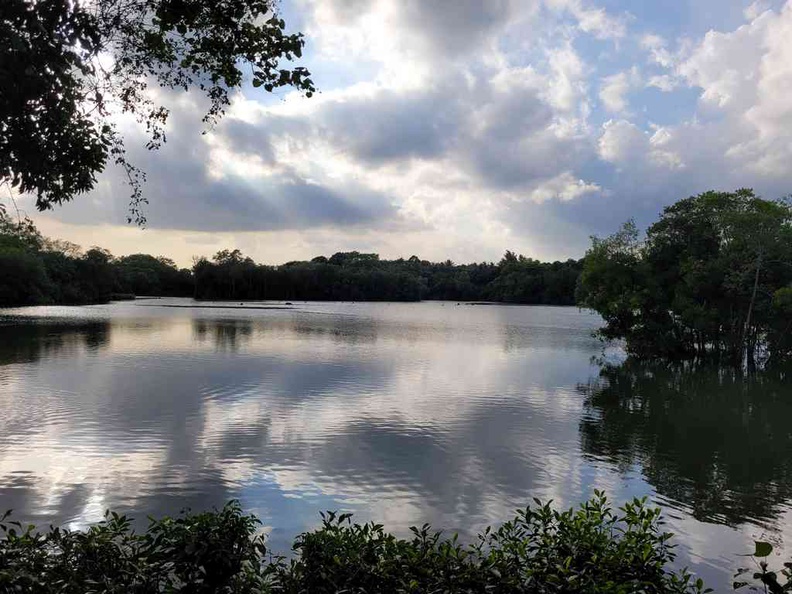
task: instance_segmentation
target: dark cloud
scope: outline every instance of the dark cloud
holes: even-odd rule
[[[228,175],[218,178],[211,175],[210,150],[195,123],[200,121],[199,109],[183,110],[173,112],[166,144],[159,151],[147,151],[130,143],[130,160],[147,174],[144,193],[149,202],[144,211],[152,228],[204,231],[255,231],[333,227],[376,226],[389,224],[397,218],[396,208],[388,197],[351,180],[327,186],[283,168],[270,175],[244,177]],[[100,179],[100,187],[87,198],[81,198],[54,211],[55,217],[70,224],[124,223],[128,212],[129,190],[122,170],[111,166]],[[257,156],[264,165],[275,163],[271,141],[273,132],[286,130],[299,140],[300,121],[273,119],[273,129],[229,119],[214,132],[242,156]]]
[[[514,2],[510,0],[436,0],[429,2],[422,0],[409,0],[399,3],[399,7],[404,29],[409,32],[415,32],[423,38],[426,50],[446,56],[451,55],[464,55],[475,50],[490,39],[494,32],[508,23],[513,13]]]
[[[460,104],[444,86],[409,93],[383,90],[371,96],[359,99],[333,102],[320,111],[319,119],[332,144],[350,152],[357,160],[374,165],[411,158],[431,159],[441,156],[456,140],[459,132]]]
[[[423,61],[441,61],[465,56],[477,50],[492,39],[493,34],[508,24],[520,4],[512,0],[388,0],[384,2],[374,2],[370,0],[319,0],[323,8],[333,14],[333,20],[339,24],[361,23],[363,17],[388,5],[385,11],[390,19],[394,33],[398,34],[402,42],[400,49]],[[317,23],[318,28],[328,23]]]

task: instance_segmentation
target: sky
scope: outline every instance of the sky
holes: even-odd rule
[[[544,260],[582,257],[593,235],[609,235],[630,217],[645,228],[668,203],[705,191],[751,187],[766,198],[782,197],[792,188],[792,0],[671,0],[664,2],[608,0],[283,0],[280,8],[289,28],[306,34],[305,60],[320,93],[309,99],[285,90],[270,94],[246,84],[236,96],[225,119],[205,134],[200,121],[207,105],[197,96],[185,93],[162,96],[171,111],[166,144],[157,152],[146,152],[144,131],[124,121],[130,159],[147,172],[147,228],[126,224],[129,193],[120,170],[110,166],[92,192],[46,214],[39,214],[23,199],[20,203],[44,233],[88,246],[101,245],[118,255],[141,252],[168,256],[187,266],[194,257],[236,247],[259,262],[276,263],[351,250],[376,252],[387,258],[418,256],[427,260],[497,261],[507,249]]]

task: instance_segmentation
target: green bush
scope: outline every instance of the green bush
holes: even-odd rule
[[[255,593],[442,593],[482,592],[503,593],[684,593],[705,591],[701,580],[694,580],[686,571],[674,572],[667,566],[674,558],[671,534],[663,532],[659,510],[648,508],[643,500],[635,500],[614,511],[603,494],[599,493],[576,509],[556,511],[548,504],[537,503],[497,529],[487,529],[473,544],[461,545],[456,536],[448,538],[426,526],[412,529],[412,538],[400,539],[386,532],[381,524],[353,524],[350,514],[323,513],[321,527],[297,537],[292,560],[270,555],[257,531],[258,519],[244,514],[236,501],[218,511],[153,521],[145,533],[135,534],[128,518],[108,513],[104,521],[83,532],[53,528],[45,534],[2,518],[0,528],[6,536],[0,542],[0,592],[82,593],[107,592]]]

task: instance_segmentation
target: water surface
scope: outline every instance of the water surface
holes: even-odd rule
[[[501,522],[535,496],[571,506],[602,488],[618,502],[643,494],[665,508],[670,527],[678,536],[680,561],[723,589],[753,537],[768,536],[781,544],[790,533],[789,501],[792,494],[792,392],[782,380],[762,377],[746,380],[728,374],[627,364],[601,368],[602,345],[590,336],[600,318],[577,308],[464,305],[452,303],[384,304],[334,303],[199,305],[187,300],[151,300],[85,307],[51,307],[0,311],[0,508],[13,508],[18,520],[80,527],[100,519],[106,507],[144,518],[176,513],[183,508],[206,509],[235,497],[265,522],[273,548],[285,552],[294,534],[316,525],[320,509],[350,510],[361,520],[375,519],[403,535],[409,526],[426,522],[470,536],[487,524]],[[619,351],[604,352],[605,361],[620,363]]]

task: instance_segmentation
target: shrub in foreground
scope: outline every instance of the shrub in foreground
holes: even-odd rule
[[[4,536],[0,542],[0,592],[84,593],[88,592],[279,593],[458,593],[466,592],[519,593],[684,593],[705,591],[701,580],[695,580],[685,571],[672,571],[668,565],[674,558],[671,534],[663,531],[659,511],[636,499],[615,511],[601,492],[574,510],[558,511],[538,501],[498,528],[485,530],[472,545],[431,530],[428,525],[412,529],[412,536],[406,540],[387,533],[380,524],[354,524],[349,514],[323,513],[321,527],[296,537],[292,559],[271,556],[265,547],[255,516],[244,515],[237,502],[228,503],[222,510],[152,521],[146,533],[135,534],[128,518],[109,512],[104,521],[83,532],[52,528],[46,533],[2,519],[0,526]]]

